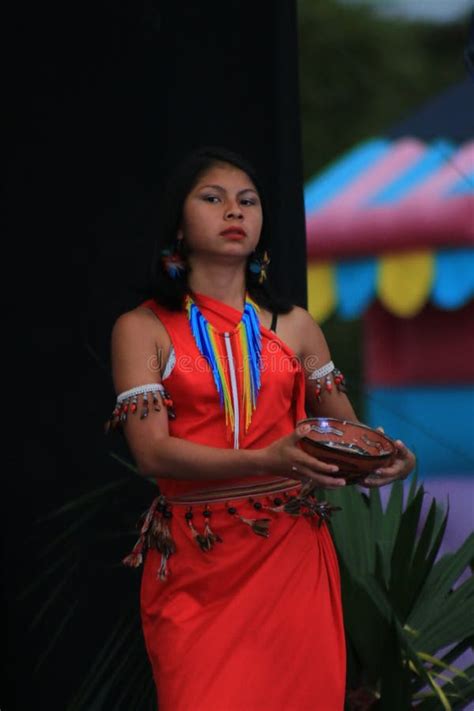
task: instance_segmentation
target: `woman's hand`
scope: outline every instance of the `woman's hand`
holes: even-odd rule
[[[395,440],[396,450],[395,458],[390,465],[376,470],[357,482],[360,485],[370,488],[380,487],[391,483],[399,479],[403,480],[407,478],[414,468],[416,463],[416,458],[412,451],[408,449],[401,440]],[[379,427],[377,429],[383,432],[383,428]]]
[[[323,462],[305,452],[298,446],[298,442],[310,431],[310,426],[305,424],[298,426],[291,434],[277,440],[262,450],[262,460],[264,471],[269,471],[278,475],[301,480],[306,483],[309,479],[315,485],[326,488],[338,488],[345,485],[345,480],[334,476],[340,470],[337,466]]]

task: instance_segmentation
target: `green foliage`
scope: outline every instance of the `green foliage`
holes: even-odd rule
[[[463,50],[468,37],[467,21],[442,26],[379,17],[368,6],[346,5],[333,0],[298,0],[300,75],[300,88],[304,174],[306,180],[354,145],[375,135],[384,135],[388,128],[437,93],[465,76]]]
[[[414,479],[404,504],[402,482],[393,484],[387,506],[383,509],[379,489],[372,489],[369,496],[353,488],[342,491],[327,491],[324,498],[344,509],[332,519],[331,527],[340,562],[342,590],[348,649],[348,684],[354,704],[362,693],[369,699],[365,708],[393,711],[410,708],[413,703],[417,709],[461,709],[474,699],[474,667],[461,670],[452,665],[474,643],[474,576],[461,580],[474,562],[474,533],[469,537],[458,551],[437,558],[446,528],[448,514],[433,500],[426,516],[421,515],[425,489]]]
[[[333,315],[323,325],[323,331],[331,352],[333,361],[346,377],[349,397],[359,419],[364,420],[364,395],[362,365],[363,355],[362,351],[363,333],[363,319],[357,319],[349,321],[344,321]]]

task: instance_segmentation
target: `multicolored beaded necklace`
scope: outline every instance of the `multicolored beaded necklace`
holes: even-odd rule
[[[244,309],[241,320],[232,331],[221,333],[204,317],[192,297],[187,294],[185,304],[192,333],[199,351],[209,363],[220,401],[225,413],[226,428],[234,435],[234,448],[239,448],[240,430],[240,402],[242,402],[244,431],[248,431],[261,383],[260,371],[261,367],[261,334],[258,316],[259,306],[246,294]],[[238,373],[242,374],[241,387],[242,393],[239,398]],[[236,335],[233,350],[231,339],[232,334]],[[224,367],[227,362],[228,368]]]

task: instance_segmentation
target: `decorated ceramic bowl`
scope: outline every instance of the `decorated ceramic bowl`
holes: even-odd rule
[[[396,446],[393,440],[382,432],[357,422],[328,417],[314,417],[299,421],[298,425],[309,424],[312,428],[300,441],[301,448],[307,453],[327,463],[339,465],[339,471],[334,474],[335,477],[344,477],[348,482],[356,480],[380,467],[387,466],[393,461],[396,453]]]

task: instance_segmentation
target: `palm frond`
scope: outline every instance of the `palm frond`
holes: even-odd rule
[[[370,688],[374,698],[379,694],[377,709],[388,711],[409,707],[411,697],[423,704],[438,704],[432,708],[451,710],[463,700],[474,697],[466,671],[451,664],[469,647],[474,635],[474,576],[458,583],[474,560],[474,533],[457,551],[438,558],[448,519],[449,513],[433,499],[426,514],[423,514],[424,488],[415,477],[411,482],[405,502],[402,482],[393,483],[384,511],[379,491],[373,488],[368,496],[354,487],[341,491],[324,491],[323,497],[343,510],[331,520],[331,530],[340,561],[344,614],[350,655],[348,677],[353,688]]]

